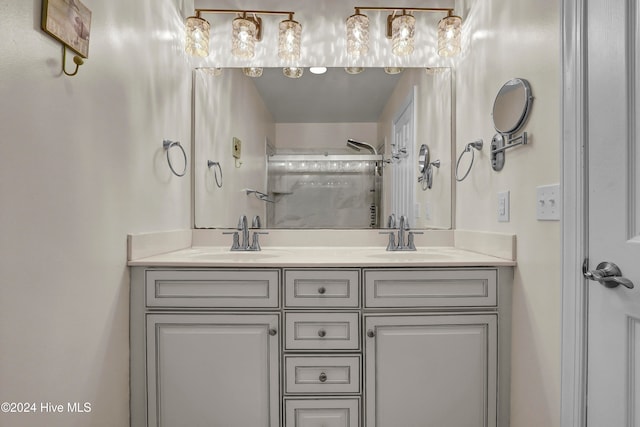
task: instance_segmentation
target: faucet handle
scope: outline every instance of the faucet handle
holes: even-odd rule
[[[261,248],[259,242],[259,235],[262,234],[270,234],[267,232],[262,232],[254,231],[252,239],[252,243],[250,247],[249,246],[249,250],[254,251],[261,251]]]
[[[231,250],[237,250],[240,248],[239,237],[239,233],[236,231],[232,232],[224,232],[221,234],[232,234],[233,236],[233,240],[231,248]]]
[[[387,251],[392,251],[396,249],[395,238],[395,236],[394,231],[380,231],[379,234],[388,234],[389,236],[388,244],[386,248]]]
[[[424,232],[413,231],[409,231],[408,234],[408,249],[411,250],[416,250],[415,244],[414,241],[414,235],[417,234],[424,234]]]

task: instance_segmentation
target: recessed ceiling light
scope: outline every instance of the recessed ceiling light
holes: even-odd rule
[[[326,67],[310,67],[309,70],[311,73],[320,75],[326,73],[327,69]]]

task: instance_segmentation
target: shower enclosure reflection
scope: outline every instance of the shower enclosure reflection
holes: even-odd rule
[[[378,215],[381,197],[381,176],[377,173],[382,156],[373,155],[275,155],[269,158],[268,169],[268,178],[269,194],[273,194],[275,203],[267,205],[268,228],[377,228],[379,224]]]
[[[193,158],[195,227],[200,228],[235,228],[239,215],[261,216],[267,228],[375,228],[384,226],[384,218],[391,214],[392,168],[399,167],[397,159],[391,162],[394,116],[408,93],[416,93],[416,124],[414,132],[417,147],[426,141],[444,165],[437,172],[433,189],[414,192],[416,221],[411,228],[451,228],[451,74],[448,68],[439,73],[428,73],[423,69],[409,69],[398,75],[387,75],[380,69],[368,69],[360,75],[351,75],[336,67],[320,77],[306,72],[301,79],[284,78],[281,69],[265,69],[261,78],[249,78],[239,69],[224,69],[221,74],[201,69],[194,71],[194,133]],[[216,186],[214,171],[206,166],[216,161],[224,175],[224,186]],[[267,194],[268,201],[246,196],[248,188]],[[234,158],[233,139],[241,140],[241,149]],[[417,165],[403,165],[418,178]]]

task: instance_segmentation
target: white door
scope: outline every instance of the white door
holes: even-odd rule
[[[392,177],[392,211],[398,219],[403,215],[407,217],[410,226],[414,226],[415,183],[417,176],[414,169],[415,158],[414,105],[414,92],[412,92],[397,114],[393,124],[393,142],[392,153],[395,153],[394,159]]]
[[[365,342],[365,401],[366,427],[425,427],[429,426],[474,427],[495,427],[497,423],[497,324],[496,315],[429,315],[369,316],[365,318],[366,337]]]
[[[588,96],[588,186],[588,243],[589,269],[594,270],[602,262],[606,261],[617,264],[627,281],[606,281],[607,287],[595,281],[586,281],[588,300],[587,403],[587,423],[589,427],[640,427],[640,145],[638,141],[640,134],[640,73],[638,47],[640,47],[638,10],[635,1],[589,0],[588,5],[588,50],[587,54]],[[623,285],[629,286],[635,282],[635,288],[629,289]]]
[[[278,427],[280,423],[278,314],[153,314],[147,316],[147,347],[148,427],[208,427],[213,426],[236,427]]]

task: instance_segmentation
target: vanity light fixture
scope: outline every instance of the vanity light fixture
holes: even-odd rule
[[[293,19],[294,12],[290,11],[218,9],[195,9],[195,15],[186,19],[186,40],[185,51],[193,56],[207,57],[209,53],[209,45],[210,23],[200,16],[205,13],[216,14],[237,14],[236,18],[232,22],[232,54],[238,58],[249,59],[254,57],[256,42],[262,41],[262,19],[257,15],[286,15],[287,19],[280,22],[279,27],[278,56],[284,60],[291,61],[300,59],[300,49],[302,25]]]
[[[349,74],[355,75],[358,74],[362,73],[364,71],[364,67],[345,67],[345,71]]]
[[[438,22],[438,42],[437,51],[440,56],[445,57],[454,56],[460,52],[460,36],[462,20],[459,16],[453,15],[453,9],[447,8],[415,8],[393,7],[355,7],[355,14],[349,17],[346,22],[347,36],[347,53],[353,58],[358,58],[367,54],[369,38],[369,18],[360,12],[364,10],[379,11],[389,11],[393,12],[387,17],[386,30],[386,37],[392,40],[392,52],[397,56],[407,56],[414,52],[414,37],[416,29],[416,22],[413,12],[446,12],[447,16]]]
[[[243,70],[244,75],[249,76],[247,77],[257,78],[262,76],[263,72],[263,68],[261,67],[244,67]]]
[[[303,75],[304,69],[301,67],[284,67],[283,69],[283,73],[286,77],[293,78],[299,78]]]
[[[389,75],[393,75],[398,74],[404,71],[404,68],[400,67],[384,67],[384,72]]]

